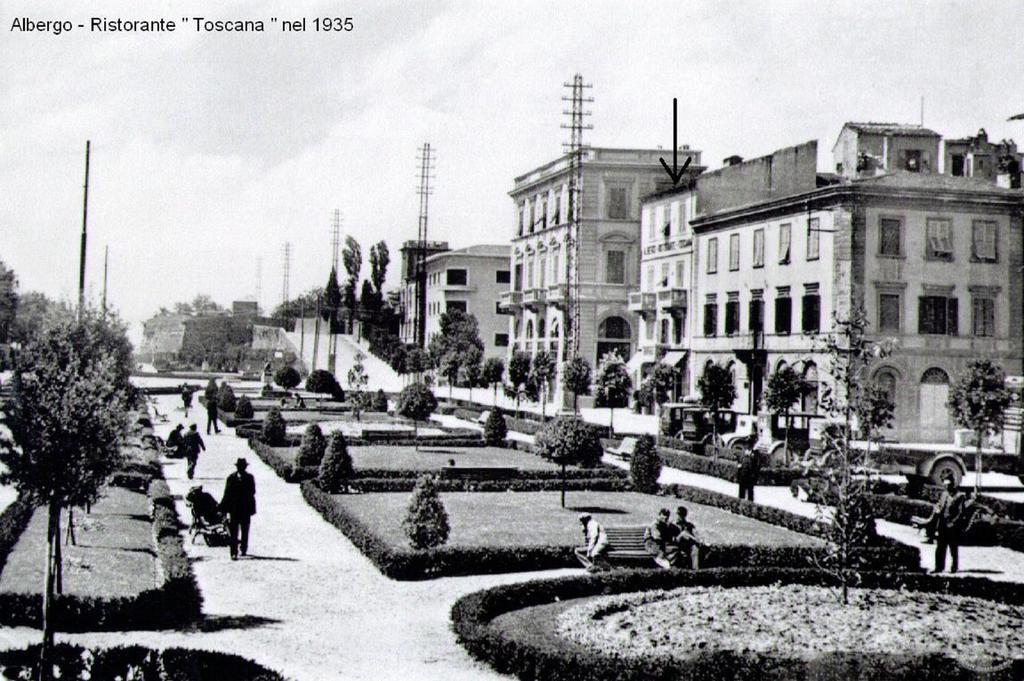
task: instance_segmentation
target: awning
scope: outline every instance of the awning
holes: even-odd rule
[[[661,360],[661,363],[673,367],[678,367],[680,363],[684,361],[688,353],[684,350],[680,351],[668,351]]]

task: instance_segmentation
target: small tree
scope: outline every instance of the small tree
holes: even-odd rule
[[[422,383],[414,383],[402,389],[398,397],[396,412],[401,415],[414,421],[414,439],[418,450],[418,421],[426,420],[437,408],[437,401],[432,391]]]
[[[481,373],[481,383],[486,386],[492,388],[493,392],[493,405],[497,406],[496,398],[497,388],[502,382],[504,378],[505,369],[505,365],[503,360],[499,358],[488,358],[483,365]]]
[[[674,387],[678,370],[674,367],[659,362],[653,367],[648,375],[644,380],[641,387],[646,386],[645,395],[649,398],[652,405],[652,414],[659,415],[660,411],[660,405],[668,400]]]
[[[529,372],[528,382],[533,384],[534,390],[539,397],[542,409],[542,421],[546,420],[546,404],[548,400],[549,385],[556,372],[555,358],[548,352],[540,351],[532,359],[532,365]]]
[[[792,407],[808,390],[808,385],[800,375],[788,365],[777,370],[768,378],[763,395],[764,404],[771,414],[784,416],[785,427],[784,446],[784,459],[787,466],[790,460],[789,443],[789,434],[791,426],[791,419],[790,414]]]
[[[483,435],[485,443],[490,446],[501,446],[505,443],[508,431],[505,419],[499,409],[495,407],[490,413],[484,424]]]
[[[592,372],[589,363],[581,357],[577,356],[562,364],[562,387],[573,394],[573,411],[578,414],[578,395],[589,395],[591,391]]]
[[[1002,428],[1004,413],[1011,403],[1011,394],[1005,385],[1005,372],[988,358],[969,361],[965,370],[951,388],[947,405],[952,418],[958,426],[972,430],[975,435],[975,492],[980,492],[980,478],[983,469],[982,446],[985,436],[1000,432]]]
[[[708,365],[698,382],[698,389],[701,395],[701,403],[704,408],[712,412],[712,445],[716,458],[718,451],[719,444],[718,429],[718,418],[719,412],[728,408],[732,405],[737,395],[732,370],[715,363]]]
[[[636,491],[649,494],[655,493],[658,488],[658,481],[662,468],[662,462],[657,450],[654,438],[650,435],[645,434],[638,438],[630,462],[630,477],[632,485]]]
[[[520,414],[520,396],[524,391],[529,381],[531,369],[531,356],[527,353],[520,351],[515,351],[510,358],[508,366],[508,379],[515,399],[516,417],[518,418]]]
[[[469,399],[472,400],[472,388],[479,384],[482,370],[481,364],[482,360],[482,353],[474,348],[470,348],[464,357],[459,367],[458,374],[458,379],[461,386],[469,389]]]
[[[450,528],[447,514],[433,478],[429,475],[423,475],[418,480],[411,497],[406,516],[402,524],[411,546],[417,550],[429,549],[445,544],[449,538]]]
[[[287,424],[279,409],[275,407],[270,409],[264,418],[261,431],[261,438],[264,443],[270,446],[284,446],[287,429]]]
[[[237,407],[237,400],[232,387],[225,381],[220,387],[218,399],[218,405],[220,409],[225,412],[234,412]]]
[[[348,492],[350,482],[354,475],[353,462],[347,448],[347,441],[341,430],[331,432],[324,455],[321,461],[317,479],[318,486],[326,492],[331,493]]]
[[[561,466],[562,479],[561,492],[561,506],[565,508],[566,479],[565,474],[567,464],[585,467],[593,467],[599,463],[603,455],[603,450],[596,429],[577,417],[572,417],[558,417],[547,423],[543,429],[536,437],[534,447],[535,452]]]
[[[324,456],[327,445],[327,441],[319,425],[314,423],[308,425],[303,434],[300,446],[299,451],[296,457],[296,464],[301,467],[319,466]]]
[[[310,373],[306,380],[305,387],[307,391],[319,394],[325,394],[334,395],[340,387],[336,378],[331,372],[321,369],[316,369]]]
[[[349,388],[349,397],[348,401],[356,418],[357,421],[361,420],[361,411],[368,406],[367,396],[364,392],[364,388],[368,382],[368,377],[363,364],[365,357],[361,352],[357,352],[354,359],[354,363],[347,373],[347,380]]]
[[[234,414],[236,419],[252,419],[254,415],[254,410],[251,402],[247,395],[242,395],[237,402]]]
[[[633,388],[631,379],[625,363],[618,353],[610,352],[605,354],[598,366],[595,384],[595,407],[610,408],[610,431],[614,434],[614,409],[628,406],[629,398]]]
[[[301,381],[301,377],[297,370],[291,366],[283,366],[274,373],[274,382],[279,386],[286,390],[290,390],[298,386]]]
[[[371,407],[372,411],[384,413],[388,411],[388,400],[386,395],[382,389],[378,389],[378,391],[374,394]]]

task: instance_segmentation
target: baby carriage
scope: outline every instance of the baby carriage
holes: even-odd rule
[[[192,523],[188,531],[194,544],[200,535],[208,546],[226,546],[229,542],[229,535],[225,523],[224,514],[218,509],[218,505],[213,496],[203,490],[201,486],[191,487],[185,498],[192,515]]]

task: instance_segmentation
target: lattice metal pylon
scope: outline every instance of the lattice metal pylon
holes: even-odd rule
[[[591,130],[593,126],[583,122],[592,112],[584,110],[584,104],[593,102],[593,97],[584,97],[584,90],[591,88],[592,84],[584,84],[582,75],[576,73],[571,81],[563,84],[571,94],[561,99],[570,103],[570,108],[562,112],[569,120],[560,127],[570,131],[570,138],[563,146],[569,157],[568,222],[564,240],[565,246],[566,285],[565,316],[563,340],[563,361],[569,361],[578,354],[580,341],[579,335],[580,319],[579,292],[580,281],[579,268],[579,246],[583,185],[582,170],[583,156],[586,146],[583,141],[583,130]]]
[[[331,242],[332,250],[332,256],[331,267],[338,273],[341,235],[341,229],[342,219],[340,210],[336,208],[333,213],[332,222],[332,238]]]
[[[419,184],[417,191],[419,198],[419,211],[415,277],[415,342],[421,347],[426,348],[426,279],[425,262],[426,258],[429,197],[433,192],[430,182],[434,176],[430,174],[434,167],[434,151],[429,143],[424,143],[419,150],[418,160],[420,165]]]
[[[291,242],[285,242],[283,250],[282,277],[282,303],[286,303],[290,298],[289,283],[290,275],[291,253]]]

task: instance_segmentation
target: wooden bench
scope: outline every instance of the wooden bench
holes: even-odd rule
[[[617,448],[607,450],[608,455],[609,454],[615,455],[628,460],[633,454],[637,443],[637,439],[633,437],[625,437]]]
[[[646,549],[644,545],[645,526],[621,526],[619,527],[605,527],[605,532],[608,539],[609,550],[606,555],[609,560],[632,561],[639,560],[653,562],[653,557]]]
[[[490,416],[491,412],[489,411],[484,411],[477,417],[476,422],[482,425],[485,425],[487,421]]]
[[[512,467],[500,467],[494,466],[488,467],[450,466],[441,469],[441,477],[445,479],[480,480],[505,480],[514,478],[518,476],[520,472],[518,468]]]

